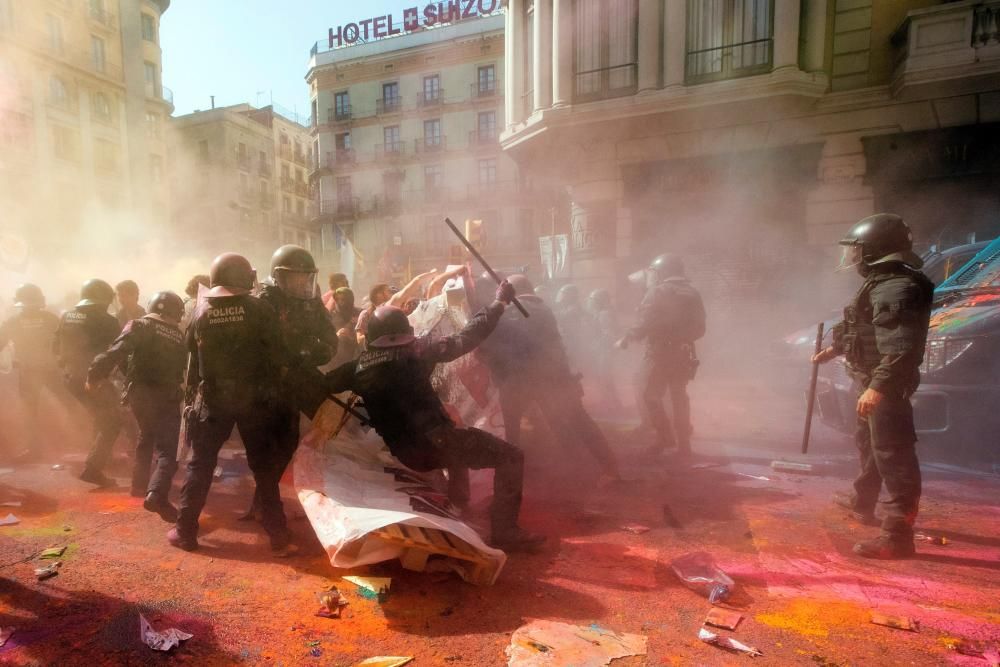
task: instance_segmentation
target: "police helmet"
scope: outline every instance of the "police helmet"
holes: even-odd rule
[[[560,288],[557,293],[555,303],[558,305],[573,305],[579,303],[579,290],[577,286],[573,284],[567,284]]]
[[[171,291],[161,291],[153,295],[148,304],[148,313],[158,315],[178,323],[183,317],[184,313],[184,305],[182,299],[175,293]]]
[[[535,294],[535,287],[525,275],[521,274],[513,274],[507,278],[508,282],[514,287],[516,296],[531,295]]]
[[[917,269],[923,267],[923,261],[912,249],[912,232],[900,216],[893,214],[881,213],[864,218],[852,227],[845,237],[840,240],[839,245],[845,246],[840,268],[858,266],[861,273],[866,273],[868,267],[887,262],[898,261]]]
[[[655,273],[659,279],[684,276],[685,272],[683,261],[679,256],[669,253],[658,255],[650,264],[648,270]]]
[[[406,315],[403,310],[394,306],[384,305],[376,308],[369,322],[367,336],[369,346],[378,348],[403,346],[410,343],[415,339],[412,328]]]
[[[271,275],[273,279],[278,271],[288,271],[304,273],[317,273],[318,271],[315,261],[310,252],[301,246],[288,244],[279,247],[271,257]]]
[[[77,307],[98,305],[107,308],[114,301],[115,293],[110,284],[103,280],[97,279],[90,279],[83,284],[80,291],[80,300],[77,304]]]
[[[43,292],[37,285],[26,283],[19,286],[15,292],[15,301],[14,305],[23,309],[39,310],[45,307],[45,298]]]
[[[610,309],[611,305],[611,294],[605,289],[598,288],[592,291],[588,297],[589,305],[594,312]]]
[[[253,289],[256,278],[255,272],[248,260],[237,253],[228,252],[220,255],[213,260],[210,270],[210,289],[208,293],[209,297],[231,296],[247,294]]]

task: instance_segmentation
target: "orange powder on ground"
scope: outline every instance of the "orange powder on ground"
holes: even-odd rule
[[[869,622],[869,611],[851,603],[840,601],[805,599],[796,599],[779,611],[759,614],[754,617],[757,621],[772,627],[788,630],[802,635],[827,637],[831,629],[839,627],[851,627],[856,628]]]

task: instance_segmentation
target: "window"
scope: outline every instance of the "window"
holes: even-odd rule
[[[634,91],[637,81],[637,35],[638,29],[637,0],[576,0],[575,37],[574,52],[575,92],[576,98],[591,99],[627,94]]]
[[[396,125],[392,126],[387,126],[383,128],[384,149],[385,153],[398,153],[402,151],[402,146],[400,130],[400,126]]]
[[[145,82],[147,89],[147,93],[150,93],[155,96],[159,96],[159,89],[157,73],[157,68],[155,64],[147,61],[144,64],[144,72]]]
[[[95,71],[104,73],[106,69],[106,53],[104,40],[99,37],[91,35],[91,47],[92,65]]]
[[[478,143],[487,143],[495,141],[497,136],[496,111],[489,111],[478,113]]]
[[[351,180],[349,176],[344,177],[339,177],[336,179],[337,207],[338,211],[345,213],[350,212],[353,204],[353,193]]]
[[[262,199],[265,198],[268,192],[268,182],[265,180],[259,180],[259,193]]]
[[[208,140],[201,140],[198,142],[199,150],[199,161],[203,162],[207,162],[209,159],[209,144]]]
[[[259,151],[259,156],[258,158],[259,164],[258,168],[261,175],[266,176],[270,176],[270,162],[267,153],[264,151]]]
[[[427,105],[432,105],[439,104],[441,100],[440,75],[431,75],[423,78],[423,83],[422,104]]]
[[[148,137],[159,138],[161,134],[160,115],[156,113],[147,111],[145,115],[146,123],[146,133]]]
[[[343,121],[351,118],[351,107],[349,97],[349,92],[343,92],[335,93],[334,100],[335,121]]]
[[[305,216],[305,209],[303,200],[297,200],[297,212],[298,216],[304,218]]]
[[[289,166],[286,164],[282,163],[282,171],[281,176],[283,181],[291,181],[291,174]]]
[[[157,155],[150,155],[150,180],[153,185],[163,183],[163,161],[161,156]]]
[[[58,54],[62,54],[63,50],[63,37],[62,22],[60,18],[51,14],[46,14],[46,22],[49,44],[49,50],[53,53]]]
[[[521,99],[525,116],[530,115],[534,108],[533,95],[533,83],[534,39],[524,39],[523,78],[525,89]],[[525,35],[534,35],[534,0],[527,0],[524,4],[525,10],[524,22],[525,28]],[[596,0],[600,2],[604,0]]]
[[[425,188],[428,190],[439,190],[443,185],[443,173],[441,165],[437,164],[432,165],[425,165],[424,170]]]
[[[110,104],[106,95],[101,92],[96,92],[93,97],[93,113],[97,119],[110,122],[112,115]]]
[[[66,86],[63,80],[55,75],[50,78],[49,100],[52,105],[62,108],[67,108],[69,105],[69,97]]]
[[[302,169],[298,169],[296,173],[297,179],[299,183],[303,184],[305,183],[305,179],[304,170]]]
[[[441,131],[441,120],[438,119],[424,121],[424,145],[427,150],[434,150],[439,148],[442,142]]]
[[[390,204],[399,204],[402,200],[402,194],[403,172],[399,171],[390,171],[383,174],[383,183],[386,202]]]
[[[289,214],[292,212],[291,198],[287,196],[282,196],[282,209],[284,213]]]
[[[383,95],[381,107],[383,113],[398,111],[400,106],[399,97],[399,86],[398,82],[383,83],[382,90]]]
[[[246,144],[240,141],[237,146],[237,160],[238,164],[241,169],[249,169],[250,158],[249,157]]]
[[[496,69],[494,65],[479,66],[477,76],[477,96],[482,97],[492,96],[496,94],[496,88],[497,84],[495,76]]]
[[[145,13],[141,13],[141,29],[142,39],[149,42],[156,43],[157,41],[155,17]]]
[[[493,186],[496,182],[497,160],[492,158],[490,159],[479,160],[478,166],[479,170],[479,185]]]
[[[696,82],[736,77],[771,71],[773,44],[773,0],[688,0],[686,75],[686,80]]]

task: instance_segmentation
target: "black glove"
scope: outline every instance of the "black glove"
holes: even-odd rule
[[[514,300],[516,293],[514,288],[505,278],[498,286],[495,295],[495,300],[507,305],[508,305]]]

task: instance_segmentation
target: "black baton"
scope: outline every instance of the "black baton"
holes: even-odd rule
[[[445,222],[455,234],[466,248],[497,283],[498,285],[503,281],[482,256],[465,237],[449,218],[445,218]],[[526,319],[530,316],[515,296],[512,302]]]

